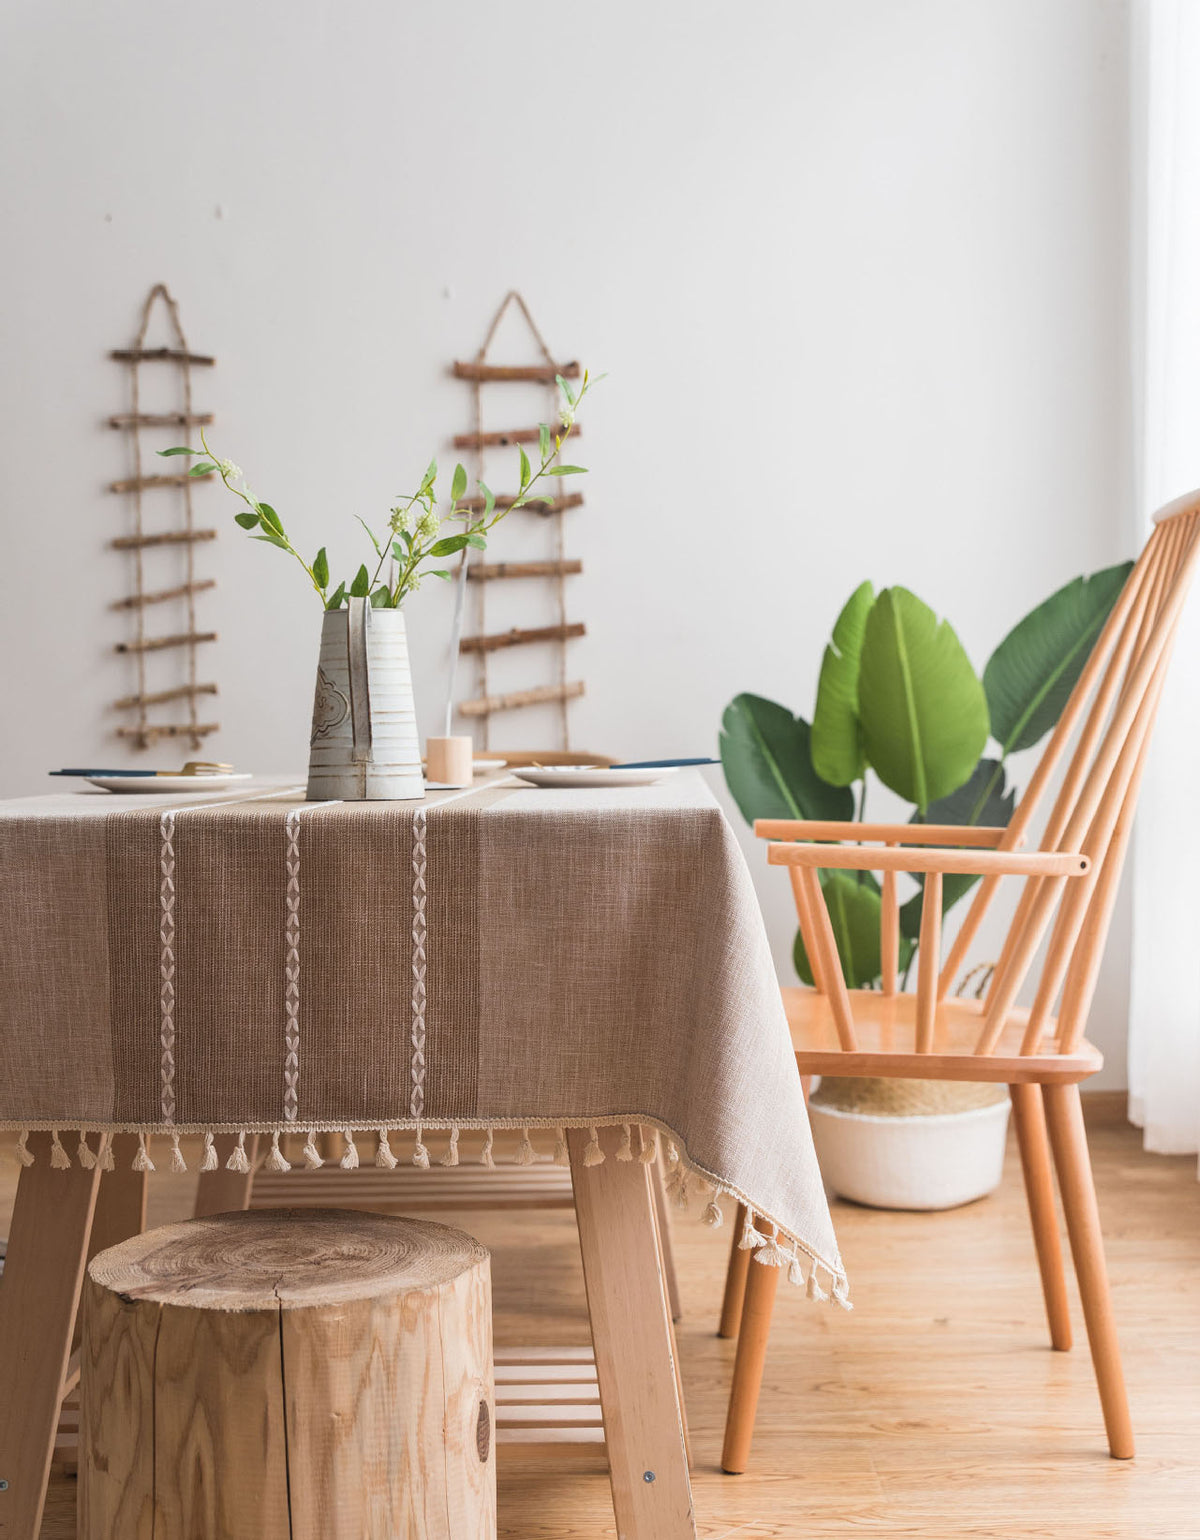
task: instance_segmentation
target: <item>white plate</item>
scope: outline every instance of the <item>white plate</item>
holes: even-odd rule
[[[651,785],[676,773],[675,767],[640,768],[558,766],[541,768],[531,767],[514,768],[511,773],[518,779],[543,789],[558,787],[588,788]]]
[[[251,773],[244,772],[218,774],[159,776],[93,776],[84,778],[96,787],[120,794],[137,794],[195,792],[214,792],[228,789],[233,783],[252,779]]]

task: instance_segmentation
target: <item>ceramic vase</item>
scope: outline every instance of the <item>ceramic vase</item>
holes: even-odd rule
[[[368,599],[351,598],[348,607],[324,613],[313,710],[307,792],[308,800],[417,800],[425,795],[404,618],[401,610],[372,608]]]

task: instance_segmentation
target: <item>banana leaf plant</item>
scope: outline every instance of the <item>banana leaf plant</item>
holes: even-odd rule
[[[811,724],[786,707],[751,693],[736,696],[721,720],[720,753],[728,788],[744,817],[863,821],[870,775],[912,805],[911,823],[1007,825],[1016,802],[1016,789],[1008,784],[1008,761],[1013,754],[1036,745],[1055,725],[1131,568],[1128,561],[1067,583],[1018,622],[993,651],[980,678],[952,627],[906,588],[861,584],[842,607],[823,655]],[[880,979],[880,889],[873,874],[829,870],[820,877],[848,986],[869,987]],[[900,909],[900,967],[909,966],[919,933],[923,895],[919,887]],[[952,873],[944,881],[943,906],[947,912],[978,880]],[[802,981],[813,982],[801,936],[797,934],[793,958]]]

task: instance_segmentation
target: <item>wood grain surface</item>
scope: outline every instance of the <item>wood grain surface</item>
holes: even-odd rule
[[[819,1540],[852,1534],[914,1540],[1196,1540],[1200,1507],[1200,1207],[1195,1159],[1145,1155],[1137,1131],[1125,1124],[1123,1094],[1084,1093],[1114,1298],[1139,1445],[1134,1461],[1111,1461],[1105,1450],[1075,1284],[1067,1287],[1079,1339],[1071,1353],[1051,1350],[1014,1136],[1002,1186],[993,1197],[945,1214],[884,1213],[838,1203],[833,1211],[856,1306],[851,1314],[807,1302],[785,1283],[779,1291],[751,1465],[743,1477],[721,1475],[719,1461],[735,1343],[715,1337],[734,1209],[725,1200],[726,1226],[715,1232],[682,1213],[674,1225],[684,1311],[677,1333],[695,1458],[691,1479],[702,1540]],[[494,1330],[501,1358],[522,1344],[583,1345],[589,1338],[577,1233],[570,1212],[455,1216],[493,1252]],[[600,1462],[584,1463],[577,1449],[549,1464],[541,1447],[524,1457],[509,1450],[498,1471],[500,1540],[613,1540],[615,1528],[607,1478]],[[190,1214],[196,1180],[160,1172],[150,1176],[150,1222],[164,1223]],[[40,1540],[75,1540],[77,1482],[54,1474]],[[18,1168],[9,1142],[0,1138],[0,1235],[8,1234]]]
[[[489,1257],[482,1245],[443,1225],[371,1214],[286,1210],[225,1215],[165,1226],[124,1242],[94,1259],[86,1282],[80,1451],[80,1540],[487,1540],[495,1534],[495,1468]]]

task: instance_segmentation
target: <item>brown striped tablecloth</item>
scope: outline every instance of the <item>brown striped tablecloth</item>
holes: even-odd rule
[[[342,1130],[348,1155],[390,1163],[400,1158],[490,1161],[493,1128],[625,1125],[624,1157],[651,1159],[661,1141],[674,1195],[718,1222],[723,1194],[747,1203],[758,1221],[744,1238],[758,1256],[846,1302],[846,1289],[760,913],[735,837],[697,773],[684,772],[650,788],[536,790],[501,777],[468,792],[430,793],[422,803],[305,803],[301,784],[255,782],[234,793],[118,797],[84,791],[0,803],[0,1128],[25,1131],[53,1129],[55,1163],[106,1157],[111,1132],[144,1134],[139,1159],[154,1160],[154,1139],[168,1139],[178,1168],[180,1132],[272,1134],[271,1161],[281,1170],[280,1134]]]

